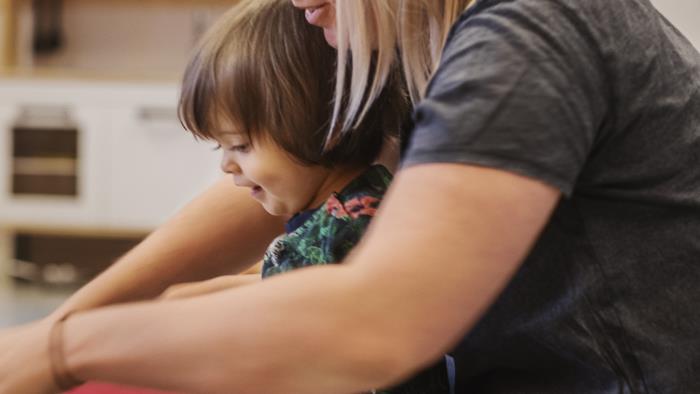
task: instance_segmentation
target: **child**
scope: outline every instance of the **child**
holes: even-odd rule
[[[251,194],[270,214],[288,217],[285,233],[274,240],[263,257],[262,278],[310,265],[339,263],[358,242],[370,222],[391,179],[389,171],[381,165],[373,165],[386,141],[396,136],[409,107],[399,73],[394,72],[377,102],[353,131],[331,142],[325,139],[332,111],[336,53],[326,43],[321,31],[306,23],[303,13],[294,8],[288,0],[249,0],[241,3],[224,16],[203,38],[185,73],[179,108],[180,118],[185,128],[201,139],[216,141],[223,152],[222,169],[233,176],[233,181],[239,186],[250,188]],[[449,391],[446,365],[442,363],[390,392],[440,393]],[[241,278],[230,277],[234,282]]]
[[[304,15],[285,1],[244,1],[227,13],[203,37],[185,72],[178,113],[185,128],[201,139],[216,141],[223,152],[222,170],[233,175],[234,183],[251,189],[251,193],[270,214],[289,217],[286,234],[275,241],[266,254],[262,277],[307,265],[341,261],[350,248],[356,244],[378,205],[391,177],[385,168],[374,164],[385,141],[396,136],[409,107],[397,73],[374,107],[357,128],[337,141],[325,141],[330,118],[334,88],[336,55],[319,30],[306,23]]]

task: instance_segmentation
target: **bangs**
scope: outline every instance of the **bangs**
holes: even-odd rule
[[[187,67],[182,85],[178,107],[178,117],[184,129],[192,133],[196,139],[210,140],[214,139],[212,132],[214,125],[213,119],[216,115],[216,105],[213,93],[214,87],[216,86],[215,75],[210,72],[203,72],[202,68],[204,65],[201,58],[202,53],[198,53],[193,60]]]
[[[321,30],[306,23],[303,11],[298,10],[287,0],[244,0],[226,13],[201,40],[184,74],[178,112],[183,127],[199,139],[212,140],[224,123],[253,141],[263,134],[304,164],[320,164],[323,160],[323,141],[329,121],[335,74],[335,51],[326,43]]]
[[[238,132],[251,136],[253,130],[263,129],[262,120],[258,114],[267,101],[267,96],[261,88],[261,84],[254,82],[262,77],[244,48],[232,49],[229,45],[208,53],[203,49],[197,52],[185,72],[178,109],[178,115],[183,127],[190,132],[198,139],[213,140],[216,132],[221,131],[222,125],[232,126]],[[229,53],[237,53],[230,57]]]
[[[282,8],[280,1],[243,1],[223,15],[211,29],[202,37],[184,73],[178,107],[178,116],[183,127],[194,135],[197,139],[212,140],[217,130],[224,124],[233,125],[236,131],[249,135],[266,128],[261,115],[262,110],[270,107],[271,93],[264,82],[271,76],[265,74],[266,67],[260,65],[261,59],[260,52],[270,52],[275,51],[269,42],[262,42],[264,37],[263,16],[272,16],[274,10]]]

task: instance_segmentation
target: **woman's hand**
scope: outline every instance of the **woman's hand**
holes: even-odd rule
[[[54,384],[48,350],[49,332],[53,321],[47,319],[30,324],[8,329],[0,330],[0,394],[30,393],[35,394],[52,394],[60,391]]]
[[[230,275],[217,277],[206,281],[185,283],[171,286],[159,297],[162,299],[178,299],[192,297],[220,291],[255,283],[261,280],[260,274],[242,274],[238,275]]]

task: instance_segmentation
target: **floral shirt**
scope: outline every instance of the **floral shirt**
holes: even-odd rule
[[[340,191],[332,194],[322,206],[316,209],[298,213],[287,224],[287,233],[280,236],[268,247],[263,260],[262,276],[265,278],[280,273],[306,266],[341,262],[347,254],[359,241],[376,211],[383,195],[392,179],[391,175],[385,167],[375,164]]]
[[[263,259],[262,277],[265,278],[295,269],[307,266],[341,262],[349,252],[360,240],[376,211],[393,177],[384,166],[375,165],[356,178],[338,193],[333,193],[322,206],[316,209],[300,212],[287,222],[286,233],[276,238],[268,248]],[[448,382],[451,358],[445,355],[445,359],[440,361],[432,367],[421,372],[402,384],[391,389],[371,391],[377,394],[434,394],[451,393],[452,379]]]

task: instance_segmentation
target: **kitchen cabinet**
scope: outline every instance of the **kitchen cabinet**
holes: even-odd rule
[[[219,175],[218,154],[213,151],[214,143],[196,142],[192,135],[184,130],[179,122],[173,105],[151,105],[142,103],[138,105],[126,105],[115,108],[112,113],[112,127],[109,143],[104,152],[109,156],[105,191],[107,211],[103,221],[117,227],[129,226],[146,227],[159,223],[175,209],[194,197],[196,191],[203,189]]]
[[[173,84],[123,84],[104,82],[68,81],[41,81],[33,80],[4,80],[0,82],[0,149],[3,153],[0,166],[0,227],[28,227],[111,230],[118,231],[149,231],[161,223],[181,206],[219,177],[218,154],[212,151],[211,144],[197,143],[191,135],[183,130],[176,117],[177,87]],[[13,130],[24,112],[34,109],[34,113],[62,109],[77,131],[77,158],[75,162],[77,178],[77,193],[73,196],[65,196],[13,193],[12,179],[17,160],[13,155]],[[34,122],[48,122],[40,119]]]
[[[9,273],[22,278],[53,283],[72,280],[83,281],[113,260],[114,256],[162,223],[180,207],[220,177],[218,154],[213,152],[211,144],[197,143],[180,125],[175,116],[177,85],[193,45],[214,20],[237,0],[62,0],[60,13],[35,8],[36,3],[29,0],[0,0],[0,274]],[[57,41],[43,36],[48,30]]]
[[[3,153],[0,175],[3,179],[0,183],[0,223],[5,227],[14,225],[52,227],[89,227],[99,225],[96,221],[101,202],[99,173],[100,167],[105,165],[99,159],[99,136],[94,135],[101,131],[105,113],[98,109],[84,108],[74,109],[71,113],[75,120],[78,131],[77,138],[79,158],[76,164],[77,190],[75,196],[57,196],[49,194],[31,193],[16,193],[12,187],[16,169],[16,162],[23,159],[14,156],[13,147],[13,130],[22,110],[43,100],[29,101],[20,99],[21,95],[17,95],[18,103],[2,103],[0,108],[2,128]],[[3,92],[4,88],[0,88],[0,101],[4,101]],[[43,105],[61,105],[56,103]],[[47,133],[52,132],[47,127]]]

